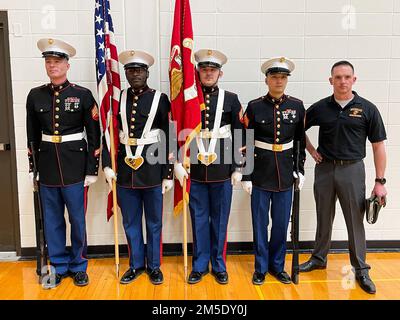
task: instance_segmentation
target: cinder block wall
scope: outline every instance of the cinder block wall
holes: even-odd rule
[[[332,93],[328,80],[331,65],[337,60],[349,59],[355,66],[358,79],[355,89],[360,95],[372,101],[378,106],[387,127],[388,139],[387,143],[388,163],[387,173],[389,197],[388,205],[381,214],[379,221],[372,226],[366,224],[367,240],[400,240],[400,235],[400,169],[400,103],[400,0],[333,0],[329,1],[307,0],[246,0],[191,0],[196,49],[207,47],[221,50],[230,58],[219,86],[237,93],[244,108],[249,101],[266,93],[264,78],[260,71],[260,64],[269,57],[284,55],[294,59],[296,67],[286,92],[304,101],[306,107]],[[94,0],[71,0],[64,2],[53,0],[0,0],[0,10],[8,10],[9,18],[12,77],[17,153],[18,181],[22,248],[35,246],[32,194],[27,176],[28,164],[26,155],[25,100],[30,88],[48,81],[36,42],[40,38],[50,36],[64,39],[77,47],[77,57],[71,60],[70,81],[89,87],[96,94],[94,55],[93,16]],[[154,55],[156,63],[150,70],[149,85],[168,93],[168,61],[173,17],[174,1],[111,0],[111,8],[119,51],[132,48],[146,50]],[[88,245],[105,245],[113,243],[113,224],[106,222],[105,212],[107,188],[102,173],[98,183],[90,189],[87,217]],[[252,231],[249,198],[239,187],[235,187],[228,236],[229,241],[252,241]],[[310,156],[306,163],[306,183],[301,195],[300,240],[313,240],[316,226],[315,208],[312,189],[314,163]],[[164,215],[163,242],[168,243],[177,243],[182,241],[182,222],[172,216],[172,192],[164,197]],[[332,240],[347,240],[347,235],[345,223],[338,204]],[[372,190],[375,175],[370,144],[366,160],[367,180],[367,194]],[[311,129],[309,133],[313,142],[317,143],[317,130]],[[120,241],[125,244],[125,236],[120,225]]]

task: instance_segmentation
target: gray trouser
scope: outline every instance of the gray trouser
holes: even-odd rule
[[[315,243],[315,247],[311,259],[320,265],[326,265],[327,261],[327,256],[330,248],[333,220],[334,222],[336,200],[339,200],[344,216],[348,233],[350,257],[351,264],[358,274],[368,272],[370,266],[366,264],[366,246],[365,231],[363,221],[365,209],[365,169],[363,160],[355,163],[343,165],[338,165],[328,162],[323,162],[315,166],[314,198],[315,197],[317,212],[317,227]]]

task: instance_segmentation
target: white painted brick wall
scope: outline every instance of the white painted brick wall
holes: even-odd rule
[[[328,82],[330,68],[333,62],[343,58],[354,62],[358,79],[355,89],[362,95],[378,105],[387,127],[388,179],[389,202],[376,225],[366,225],[367,240],[400,240],[400,197],[400,140],[396,139],[400,134],[400,0],[333,0],[329,1],[311,0],[200,0],[191,0],[196,49],[206,47],[219,49],[226,53],[230,59],[224,70],[220,86],[237,93],[243,105],[266,92],[263,76],[259,70],[261,63],[271,56],[285,55],[294,59],[297,67],[288,85],[288,93],[303,100],[307,107],[317,100],[331,94],[331,87]],[[31,88],[48,81],[40,54],[36,47],[36,40],[50,35],[62,38],[71,43],[77,48],[77,56],[71,62],[70,80],[88,87],[96,94],[94,56],[93,21],[93,0],[58,1],[54,0],[0,0],[0,10],[7,10],[9,15],[10,41],[15,130],[16,136],[19,200],[22,247],[30,247],[35,245],[32,195],[27,176],[28,163],[26,157],[25,102],[27,94]],[[168,62],[174,4],[172,0],[149,1],[137,0],[110,0],[119,51],[130,48],[147,50],[155,56],[156,64],[152,67],[149,82],[152,87],[168,92]],[[99,182],[90,189],[87,217],[88,242],[91,245],[113,244],[113,224],[106,222],[105,211],[107,189],[101,172]],[[252,229],[249,198],[239,187],[235,187],[228,236],[228,241],[252,241]],[[306,161],[306,183],[301,195],[300,240],[314,240],[316,225],[315,207],[312,188],[314,177],[313,160]],[[172,192],[164,198],[164,217],[163,240],[167,243],[182,242],[182,222],[172,216]],[[347,233],[343,217],[338,204],[332,240],[347,240]],[[368,145],[366,162],[368,194],[372,187],[375,174],[371,149]],[[313,127],[308,133],[312,141],[316,144],[318,133]],[[120,242],[126,241],[120,224]],[[54,28],[48,28],[54,14]]]

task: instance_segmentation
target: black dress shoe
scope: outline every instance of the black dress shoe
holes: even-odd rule
[[[319,264],[312,260],[310,260],[306,262],[299,265],[299,272],[309,272],[318,269],[326,269],[326,265],[323,265]]]
[[[376,292],[376,288],[373,282],[369,276],[370,275],[356,275],[356,279],[362,289],[366,292],[370,294],[375,294]]]
[[[273,276],[279,281],[282,283],[286,284],[290,284],[291,283],[291,279],[288,273],[284,271],[278,272],[276,272],[272,270],[270,270],[269,273]]]
[[[201,281],[203,276],[204,276],[209,273],[209,270],[205,270],[207,271],[201,272],[192,271],[189,276],[187,282],[190,284],[195,284]]]
[[[262,285],[264,283],[265,279],[265,274],[255,271],[252,278],[252,283],[255,285]]]
[[[228,273],[225,271],[221,272],[217,272],[211,271],[212,275],[215,277],[216,281],[220,284],[227,284],[228,282]]]
[[[120,283],[123,284],[128,284],[135,280],[135,279],[145,271],[145,267],[140,267],[142,268],[133,269],[131,268],[126,271],[120,280]]]
[[[73,274],[73,279],[74,285],[79,286],[85,286],[89,284],[89,278],[86,272],[82,271],[80,271]]]
[[[56,273],[55,275],[48,275],[46,281],[42,283],[42,287],[45,289],[51,289],[56,287],[60,285],[63,279],[69,276],[69,275],[68,271],[67,273],[63,274]]]
[[[159,268],[156,268],[152,270],[148,269],[147,271],[150,280],[153,285],[157,285],[162,284],[164,280],[162,272]]]

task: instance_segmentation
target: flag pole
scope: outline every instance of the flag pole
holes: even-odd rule
[[[119,234],[118,229],[118,214],[117,201],[116,180],[112,178],[112,184],[113,206],[114,231],[115,254],[115,259],[116,273],[118,279],[119,277],[119,242],[118,238]],[[110,129],[110,137],[111,135],[110,143],[110,147],[112,169],[116,174],[115,152],[114,129],[114,125],[112,107],[112,95],[110,95],[111,110]]]
[[[184,262],[184,278],[186,282],[188,270],[187,253],[187,210],[186,193],[187,181],[186,177],[184,177],[183,184],[183,199],[182,197],[183,203],[183,232],[184,238],[183,242]]]
[[[109,40],[105,42],[106,52],[106,65],[107,81],[110,98],[110,113],[111,113],[109,126],[110,128],[110,148],[111,164],[113,172],[116,173],[115,149],[114,132],[113,106],[113,87],[112,83],[111,60],[111,56]],[[116,275],[119,279],[119,246],[118,217],[117,198],[116,187],[116,183],[115,179],[112,179],[113,210],[114,228],[114,235],[115,257]],[[109,34],[109,22],[105,21],[106,34]],[[103,8],[104,12],[106,11],[105,5]],[[105,20],[108,15],[104,14]]]

